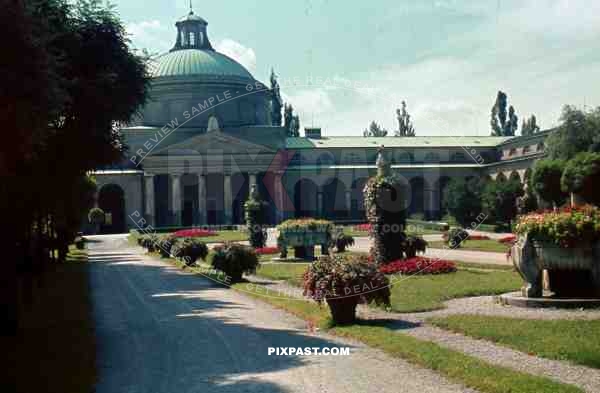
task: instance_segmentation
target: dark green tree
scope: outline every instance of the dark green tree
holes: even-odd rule
[[[298,115],[294,115],[292,119],[290,127],[289,135],[293,137],[299,137],[300,135],[300,120]]]
[[[369,128],[364,130],[363,135],[365,137],[383,137],[387,136],[388,132],[385,128],[382,127],[374,121],[372,121],[369,127]]]
[[[280,86],[278,82],[277,76],[272,68],[271,72],[270,81],[271,87],[270,91],[271,95],[271,103],[270,107],[271,111],[271,121],[273,126],[281,126],[282,119],[281,110],[283,105],[283,101],[281,97],[280,90]]]
[[[567,162],[561,177],[561,185],[562,191],[576,194],[582,198],[585,202],[597,205],[600,205],[600,192],[598,192],[598,186],[600,183],[600,153],[583,152],[578,154],[572,159]]]
[[[498,91],[497,97],[491,111],[491,122],[492,136],[514,136],[516,131],[518,128],[518,118],[512,105],[508,109],[508,114],[507,111],[508,100],[506,95],[503,91]]]
[[[395,132],[395,136],[408,136],[410,137],[415,136],[415,132],[414,127],[410,119],[411,116],[408,113],[406,109],[406,102],[402,100],[402,108],[397,110],[397,119],[399,123],[399,129]]]
[[[293,108],[291,104],[284,104],[284,127],[287,131],[287,135],[293,137],[299,137],[299,133],[300,125],[299,116],[293,114]]]
[[[520,180],[515,179],[511,179],[506,181],[491,181],[486,183],[482,192],[482,208],[487,217],[497,223],[501,223],[509,225],[517,214],[517,198],[524,196],[524,190]]]
[[[452,178],[445,189],[444,202],[444,207],[456,220],[462,227],[468,227],[475,222],[482,212],[481,191],[482,185],[480,180],[476,178],[467,179],[461,178]]]
[[[521,128],[521,135],[525,136],[529,136],[534,134],[540,131],[540,127],[538,126],[536,117],[535,115],[531,115],[528,119],[523,120],[523,122]]]
[[[561,179],[565,163],[564,161],[547,159],[536,162],[534,167],[531,180],[531,185],[536,195],[543,201],[549,204],[553,204],[557,206],[561,206],[565,202],[567,195],[561,188]]]
[[[593,110],[585,112],[572,106],[565,106],[560,119],[561,123],[557,129],[549,135],[545,142],[547,155],[551,159],[567,160],[573,158],[577,153],[587,151],[600,151],[600,119],[600,107]]]

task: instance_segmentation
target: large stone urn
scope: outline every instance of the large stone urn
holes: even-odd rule
[[[600,297],[600,242],[590,243],[583,242],[580,246],[572,248],[562,248],[553,243],[536,241],[532,239],[528,235],[519,238],[518,242],[511,248],[511,256],[513,264],[525,281],[525,285],[522,289],[522,296],[527,297],[541,297],[543,293],[543,271],[547,271],[549,280],[547,289],[553,292],[558,297]]]

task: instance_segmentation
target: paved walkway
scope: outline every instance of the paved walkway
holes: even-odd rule
[[[309,333],[304,322],[274,308],[229,289],[213,286],[210,281],[183,272],[158,260],[141,255],[139,249],[129,247],[124,236],[92,236],[90,246],[90,275],[99,353],[99,378],[96,393],[247,392],[273,393],[278,392],[473,392],[461,386],[452,383],[430,370],[419,368],[399,359],[394,359],[375,349],[320,333]],[[293,356],[267,356],[268,347],[335,347],[351,346],[351,355],[342,357],[324,356],[297,357]]]

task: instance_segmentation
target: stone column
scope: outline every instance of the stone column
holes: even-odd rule
[[[252,189],[252,185],[257,185],[257,177],[256,173],[249,173],[249,188],[247,189],[251,190]]]
[[[323,190],[322,192],[320,187],[319,190],[317,193],[317,212],[316,212],[318,217],[322,217],[324,212],[323,211]]]
[[[197,224],[202,225],[207,224],[206,203],[206,177],[203,173],[198,173],[198,216],[198,220]]]
[[[352,217],[352,213],[351,209],[352,209],[351,205],[351,201],[352,197],[351,190],[346,190],[345,193],[345,205],[347,217],[350,218]]]
[[[232,224],[232,199],[231,178],[231,174],[225,174],[223,178],[224,180],[224,185],[223,189],[224,191],[223,195],[224,219],[224,224],[228,225]]]
[[[181,225],[182,204],[181,181],[181,174],[170,174],[172,184],[171,195],[171,208],[173,216],[173,224],[177,226]]]
[[[155,226],[155,203],[154,180],[154,174],[144,173],[145,193],[145,218],[148,225]]]

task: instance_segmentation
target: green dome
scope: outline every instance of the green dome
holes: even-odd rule
[[[152,67],[152,78],[173,77],[201,77],[209,79],[240,79],[253,80],[252,75],[241,65],[232,59],[213,50],[188,49],[176,50],[158,57]]]

